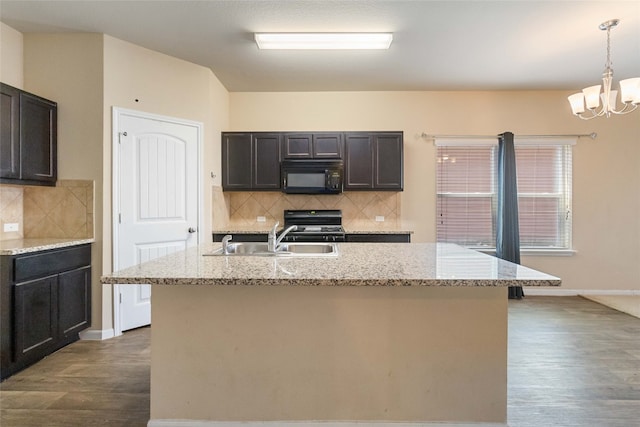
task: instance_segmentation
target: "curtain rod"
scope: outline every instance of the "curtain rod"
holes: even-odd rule
[[[480,139],[495,138],[499,135],[431,135],[423,132],[421,135],[422,138],[431,139],[441,138],[472,139]],[[553,135],[515,135],[515,137],[528,138],[549,138],[572,137],[588,137],[594,140],[597,136],[597,132],[593,132],[589,134],[575,134]]]

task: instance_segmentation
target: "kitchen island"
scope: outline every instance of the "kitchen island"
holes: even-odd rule
[[[284,421],[310,425],[323,421],[365,422],[412,423],[444,422],[452,424],[477,422],[506,426],[507,388],[507,285],[559,286],[561,279],[450,244],[362,244],[339,244],[339,256],[331,258],[219,256],[202,256],[218,248],[219,244],[206,244],[103,277],[102,282],[111,284],[144,283],[154,285],[152,301],[151,426],[177,425],[176,420],[200,421],[202,426],[279,424]]]

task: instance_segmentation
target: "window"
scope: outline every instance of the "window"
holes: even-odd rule
[[[495,249],[497,197],[497,140],[437,140],[437,228],[437,241],[450,242],[473,248]],[[521,249],[571,250],[571,183],[572,145],[575,140],[541,138],[534,140],[516,140],[516,167],[517,171],[520,241]]]

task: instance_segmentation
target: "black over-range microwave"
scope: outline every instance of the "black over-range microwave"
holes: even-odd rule
[[[282,191],[285,193],[308,194],[334,194],[341,193],[343,189],[343,162],[340,160],[284,160],[281,164],[281,174],[283,182]]]

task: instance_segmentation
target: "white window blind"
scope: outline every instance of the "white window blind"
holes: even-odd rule
[[[437,140],[437,200],[436,204],[437,238],[438,242],[450,242],[473,248],[495,248],[495,230],[497,201],[496,197],[497,179],[497,141],[459,140]],[[571,146],[576,139],[545,139],[543,140],[516,140],[516,162],[518,189],[520,244],[522,249],[558,249],[565,250],[571,248]]]

